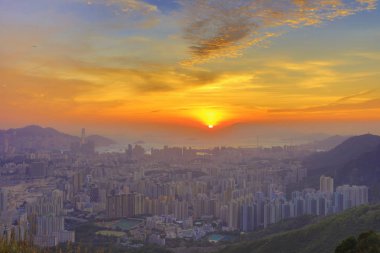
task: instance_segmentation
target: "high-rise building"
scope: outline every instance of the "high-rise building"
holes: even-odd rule
[[[37,234],[41,236],[44,235],[44,236],[51,235],[60,231],[64,229],[64,217],[62,216],[58,216],[50,215],[48,216],[41,216],[37,217]]]
[[[106,213],[108,218],[116,218],[116,197],[118,196],[107,196],[106,209]]]
[[[73,153],[85,155],[93,155],[95,152],[95,143],[86,139],[86,131],[84,127],[81,132],[80,142],[73,142],[71,145],[71,150]]]
[[[334,180],[333,178],[322,175],[320,178],[320,191],[324,193],[333,194],[334,190]]]
[[[242,204],[244,205],[240,206],[239,222],[239,226],[240,230],[245,232],[254,231],[256,227],[255,218],[256,217],[255,212],[255,206],[252,204]]]
[[[327,202],[326,198],[320,197],[319,196],[318,203],[318,215],[325,216],[327,215],[328,211],[327,206]]]
[[[0,188],[0,215],[3,211],[7,210],[8,202],[8,191],[6,189],[2,188]]]
[[[90,201],[93,202],[99,202],[100,200],[99,186],[98,188],[96,185],[92,185],[90,189]]]
[[[82,128],[81,135],[81,141],[80,142],[81,146],[85,144],[86,142],[86,132],[85,128]]]
[[[229,203],[229,211],[228,224],[229,228],[233,230],[237,230],[239,227],[238,228],[239,222],[238,224],[239,218],[239,206],[237,201],[234,200]]]
[[[342,201],[341,205],[338,211],[342,211],[346,209],[369,203],[368,202],[368,187],[366,186],[356,186],[342,185],[344,186],[339,186],[336,191],[338,195],[340,195],[342,199],[341,201]]]
[[[174,214],[176,218],[180,220],[184,220],[188,218],[189,216],[189,211],[188,213],[189,206],[187,202],[185,201],[176,201],[175,203],[175,207]]]
[[[52,215],[59,216],[63,215],[63,194],[62,192],[58,190],[54,190],[51,194],[51,196],[43,196],[38,198],[35,202],[28,204],[26,209],[28,217],[33,216],[31,215],[41,216]]]
[[[29,224],[30,224],[29,231],[33,236],[33,240],[36,245],[43,247],[54,247],[60,243],[69,242],[67,241],[74,242],[75,240],[75,231],[68,231],[64,230],[64,218],[63,201],[64,195],[62,191],[58,190],[54,190],[51,194],[44,196],[40,197],[34,202],[27,205],[27,216]]]
[[[3,142],[4,140],[3,146],[4,152],[6,155],[9,151],[9,137],[6,133],[4,136]]]
[[[84,173],[82,172],[78,172],[74,174],[72,178],[73,189],[73,193],[74,195],[81,191],[83,187],[84,183]]]
[[[106,209],[106,213],[108,218],[115,218],[132,217],[137,216],[143,214],[145,210],[144,206],[145,200],[143,195],[135,193],[131,193],[125,194],[111,196],[107,196]]]

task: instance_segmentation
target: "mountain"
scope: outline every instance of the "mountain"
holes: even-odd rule
[[[31,125],[23,128],[11,129],[0,131],[0,138],[1,140],[0,145],[2,145],[2,151],[4,147],[4,140],[7,139],[10,147],[14,149],[19,152],[33,150],[44,150],[65,149],[69,149],[71,144],[79,140],[79,138],[73,136],[58,132],[57,130],[50,128],[43,128],[39,126]]]
[[[58,131],[52,128],[44,128],[36,125],[32,125],[21,128],[19,128],[4,130],[0,130],[0,151],[4,150],[6,144],[7,142],[9,147],[17,152],[29,151],[38,150],[65,150],[69,149],[72,143],[79,142],[80,138],[76,136],[69,135]],[[96,146],[100,146],[109,145],[115,142],[102,136],[93,135],[95,136],[90,136],[88,140],[93,141]]]
[[[345,212],[325,218],[320,222],[306,226],[300,229],[292,230],[288,232],[274,234],[258,240],[243,242],[231,245],[218,252],[219,253],[303,253],[333,253],[335,249],[341,241],[350,236],[358,235],[369,230],[380,231],[380,205],[363,206],[349,210]]]
[[[337,182],[342,184],[343,183],[361,185],[367,185],[369,188],[370,199],[373,201],[380,201],[380,144],[376,148],[369,152],[363,154],[358,158],[353,160],[346,164],[342,167],[338,168],[336,172],[337,178]]]
[[[308,176],[302,186],[319,188],[319,177],[322,175],[332,176],[335,180],[335,185],[348,184],[367,185],[370,189],[370,199],[373,201],[380,200],[380,136],[367,134],[350,138],[330,151],[326,152],[317,153],[305,159],[304,164],[308,169]]]
[[[343,165],[348,162],[359,157],[364,154],[373,150],[380,144],[380,136],[372,135],[368,134],[366,135],[356,136],[350,138],[331,150],[326,152],[317,153],[309,157],[304,161],[308,164],[310,169],[314,169],[324,167],[328,167],[339,166]]]
[[[103,147],[112,145],[117,143],[115,141],[105,137],[98,135],[91,135],[87,137],[87,140],[94,143],[96,147]]]
[[[302,148],[312,150],[319,150],[319,152],[323,151],[325,152],[330,150],[336,147],[341,144],[345,141],[351,137],[349,136],[345,136],[335,135],[321,140],[317,140],[313,142],[302,145],[300,145]]]

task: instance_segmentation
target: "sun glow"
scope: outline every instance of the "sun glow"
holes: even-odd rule
[[[195,117],[199,119],[199,121],[210,129],[212,129],[214,128],[222,122],[226,120],[226,116],[224,112],[218,110],[212,109],[201,109],[203,110],[196,111],[194,114]]]

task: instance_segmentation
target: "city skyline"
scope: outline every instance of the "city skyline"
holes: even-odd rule
[[[54,130],[34,126],[0,133],[0,232],[0,243],[6,244],[12,237],[19,241],[29,241],[47,251],[51,246],[60,248],[64,245],[73,245],[76,249],[84,247],[96,250],[109,249],[113,252],[133,252],[137,248],[144,252],[149,248],[161,247],[164,252],[175,252],[185,245],[189,253],[197,252],[200,247],[205,252],[218,252],[231,246],[251,242],[250,236],[266,232],[272,237],[285,224],[306,223],[300,227],[312,231],[314,226],[324,228],[327,220],[338,220],[341,227],[343,223],[341,217],[364,210],[376,210],[380,196],[377,190],[379,184],[377,168],[380,146],[380,136],[366,135],[335,139],[334,145],[328,141],[306,145],[259,147],[217,147],[200,149],[188,147],[169,147],[145,149],[140,144],[130,145],[120,152],[97,152],[95,147],[110,145],[96,138],[85,129],[81,129],[81,135],[76,137],[60,133]],[[352,220],[363,219],[356,216],[348,219],[348,224],[361,224],[355,231],[363,230],[363,222],[358,223]],[[378,228],[377,223],[370,220],[365,225],[365,229]],[[299,229],[284,227],[279,234],[297,231]],[[331,250],[338,242],[337,238],[332,238]],[[276,249],[263,252],[276,252]],[[323,232],[318,232],[319,239]]]
[[[374,0],[346,1],[252,1],[248,0],[230,1],[168,1],[108,0],[84,1],[74,0],[62,1],[56,0],[18,1],[0,0],[0,6],[2,47],[0,53],[3,60],[0,65],[0,92],[2,121],[0,128],[20,127],[31,124],[40,124],[72,132],[79,127],[91,128],[103,133],[144,132],[191,132],[202,135],[240,124],[259,126],[279,126],[298,125],[298,129],[309,130],[309,125],[324,125],[316,132],[327,132],[346,124],[356,124],[355,129],[344,133],[371,132],[379,123],[380,93],[377,82],[380,75],[378,68],[380,62],[378,41],[380,16]]]
[[[380,12],[377,0],[0,0],[0,253],[105,253],[278,253],[348,253],[380,252],[380,31]]]

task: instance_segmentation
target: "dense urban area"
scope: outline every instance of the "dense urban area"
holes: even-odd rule
[[[303,158],[321,151],[319,145],[241,148],[221,147],[199,149],[187,147],[169,147],[145,149],[140,144],[128,145],[123,152],[113,152],[112,144],[106,147],[95,142],[99,140],[87,136],[84,128],[80,137],[66,141],[61,149],[53,148],[62,145],[60,133],[54,131],[43,137],[35,136],[36,132],[53,131],[33,126],[18,130],[9,130],[2,134],[0,177],[0,190],[1,234],[3,238],[15,237],[20,240],[30,240],[39,247],[54,247],[63,243],[80,243],[105,246],[109,243],[116,244],[123,248],[138,248],[148,244],[174,248],[186,245],[201,245],[196,242],[223,243],[236,240],[241,234],[265,229],[272,224],[304,215],[327,216],[345,211],[350,208],[369,203],[369,188],[365,185],[335,184],[332,176],[318,175],[318,183],[315,188],[298,188],[309,176]],[[34,148],[36,140],[44,147]]]

